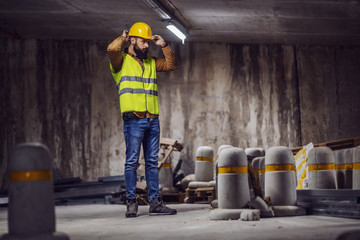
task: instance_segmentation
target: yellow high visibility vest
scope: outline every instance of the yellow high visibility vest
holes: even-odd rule
[[[110,62],[111,71],[117,87],[119,96],[121,113],[130,112],[147,112],[158,115],[159,113],[157,88],[156,71],[155,59],[150,56],[143,60],[144,68],[144,72],[139,62],[138,62],[130,55],[124,52],[122,52],[123,61],[121,70],[117,73],[115,73]]]

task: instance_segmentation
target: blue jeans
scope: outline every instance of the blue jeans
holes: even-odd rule
[[[126,149],[125,175],[126,193],[126,199],[136,199],[136,187],[137,175],[136,171],[138,166],[139,155],[140,155],[141,144],[143,145],[145,164],[145,175],[148,193],[148,200],[151,201],[158,198],[159,194],[158,171],[158,160],[159,144],[160,132],[159,119],[158,118],[125,118],[123,129],[125,139]]]

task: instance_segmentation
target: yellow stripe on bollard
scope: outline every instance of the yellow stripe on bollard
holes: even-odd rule
[[[219,167],[218,170],[218,174],[235,173],[247,173],[248,171],[248,167],[246,166],[240,166],[238,167]]]
[[[335,165],[335,169],[338,170],[349,170],[353,169],[353,164],[338,164],[340,165]]]
[[[204,161],[213,162],[213,158],[207,157],[196,157],[196,161]]]
[[[353,163],[353,169],[355,170],[359,170],[360,168],[360,163]]]
[[[259,174],[265,174],[265,169],[258,169],[257,172]]]
[[[311,164],[313,165],[308,165],[308,171],[312,171],[327,170],[335,170],[335,164]]]
[[[265,165],[265,172],[280,171],[295,171],[295,166],[292,164],[273,164],[271,165]]]
[[[165,164],[164,164],[160,167],[163,168],[171,168],[171,164],[169,163]]]
[[[51,170],[34,170],[30,171],[13,171],[9,173],[9,179],[11,182],[30,181],[48,181],[52,179],[52,174]]]

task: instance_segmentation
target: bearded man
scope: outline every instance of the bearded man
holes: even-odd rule
[[[124,30],[122,35],[109,44],[107,51],[109,56],[111,72],[115,81],[118,92],[120,103],[120,107],[124,123],[123,128],[126,146],[125,178],[126,190],[126,201],[127,209],[125,217],[137,217],[138,203],[136,199],[136,186],[137,176],[136,172],[140,153],[141,144],[143,147],[145,162],[145,175],[148,193],[148,199],[150,204],[149,215],[172,215],[177,213],[177,211],[166,206],[159,194],[158,171],[158,158],[160,134],[158,97],[157,86],[156,73],[162,71],[169,71],[177,69],[177,64],[175,56],[170,47],[160,35],[153,35],[150,26],[142,22],[137,22],[131,27],[129,31]],[[150,41],[162,48],[165,59],[155,58],[147,55]],[[129,48],[122,50],[126,42],[130,42]]]

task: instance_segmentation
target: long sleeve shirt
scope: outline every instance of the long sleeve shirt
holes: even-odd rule
[[[109,44],[107,49],[110,61],[112,66],[112,70],[116,73],[120,71],[122,67],[123,58],[121,53],[124,45],[125,45],[126,41],[125,37],[121,36],[114,40]],[[161,72],[175,70],[179,67],[178,66],[175,55],[169,45],[165,45],[162,49],[165,59],[155,58],[155,64],[157,72]],[[142,60],[136,56],[136,54],[132,48],[128,48],[123,51],[130,55],[144,68]],[[153,118],[157,116],[148,113],[138,112],[134,112],[135,115],[140,118],[144,118],[146,113],[146,118]]]
[[[119,72],[121,69],[122,65],[122,61],[123,61],[121,52],[123,47],[126,42],[125,37],[121,36],[117,38],[111,43],[110,43],[107,49],[110,61],[115,72]],[[169,45],[166,46],[162,48],[162,49],[165,59],[155,58],[156,70],[156,71],[160,72],[167,71],[176,70],[178,67],[175,55]],[[143,66],[142,60],[138,58],[133,50],[134,49],[129,48],[126,53],[130,54],[131,56]]]

